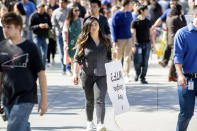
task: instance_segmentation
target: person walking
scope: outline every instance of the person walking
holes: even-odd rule
[[[191,23],[184,27],[178,30],[175,36],[174,41],[174,62],[176,69],[178,77],[178,84],[177,82],[178,90],[178,95],[180,108],[180,112],[178,116],[178,120],[177,124],[176,131],[187,131],[187,128],[192,117],[194,113],[195,104],[195,100],[197,92],[197,56],[196,51],[197,53],[197,47],[196,43],[197,39],[197,9],[193,10],[194,16],[193,23]]]
[[[106,129],[104,125],[105,109],[105,97],[107,89],[106,76],[105,63],[109,62],[111,59],[111,48],[110,41],[101,31],[101,30],[98,19],[94,17],[89,17],[84,24],[82,31],[77,41],[77,47],[75,57],[73,82],[75,83],[73,84],[78,84],[79,68],[79,64],[83,65],[82,66],[81,75],[80,73],[82,85],[85,93],[86,102],[86,106],[87,126],[87,131],[93,131],[94,126],[93,121],[94,101],[95,99],[96,103],[97,127],[97,131],[106,131]],[[93,85],[96,84],[95,86]]]
[[[45,6],[44,4],[41,4],[37,5],[37,11],[33,13],[30,19],[30,27],[33,31],[33,40],[38,47],[40,48],[42,55],[44,65],[46,68],[46,64],[47,54],[48,46],[46,40],[48,39],[48,35],[50,28],[52,28],[51,20],[49,15],[45,12]]]
[[[39,79],[39,83],[41,91],[41,99],[38,107],[38,111],[42,110],[41,111],[40,116],[44,115],[47,111],[48,106],[47,101],[47,86],[45,73],[42,59],[39,48],[29,40],[26,40],[21,37],[22,23],[22,18],[14,13],[13,12],[7,13],[2,17],[3,31],[4,35],[6,39],[0,43],[0,91],[2,88],[3,98],[3,106],[6,113],[8,117],[7,131],[30,131],[30,124],[28,121],[33,108],[34,104],[38,103],[37,88],[37,78]]]
[[[167,33],[168,36],[167,37],[169,49],[169,52],[166,53],[170,56],[167,57],[170,58],[173,53],[174,43],[174,37],[178,29],[182,28],[182,27],[186,26],[186,22],[187,24],[184,14],[185,13],[181,11],[182,9],[181,5],[177,4],[176,6],[173,6],[171,11],[168,17],[167,18],[166,23],[168,32]],[[168,77],[168,81],[172,81],[176,82],[177,81],[176,70],[173,62],[172,61],[170,68]]]
[[[111,29],[113,44],[113,48],[116,49],[117,53],[116,59],[121,61],[124,55],[123,70],[123,72],[125,77],[125,81],[128,82],[129,80],[129,76],[131,57],[131,48],[135,53],[135,46],[133,42],[132,44],[132,39],[131,26],[132,20],[133,20],[131,12],[132,4],[130,0],[123,0],[121,9],[114,14],[112,18],[112,24]]]
[[[151,38],[151,24],[150,20],[146,18],[146,17],[148,13],[148,7],[144,5],[142,5],[138,7],[138,12],[139,16],[132,22],[132,29],[131,29],[133,37],[133,43],[135,43],[136,51],[134,54],[134,60],[133,58],[135,70],[136,74],[134,80],[137,81],[138,81],[139,76],[142,84],[146,84],[148,83],[146,80],[146,75],[148,68],[148,63],[150,51],[153,46],[153,45],[150,44]]]
[[[27,38],[28,36],[28,21],[26,13],[22,3],[17,2],[14,6],[14,12],[16,12],[16,14],[20,15],[22,17],[23,23],[23,27],[22,34],[21,32],[22,37]]]
[[[83,24],[83,19],[79,17],[80,12],[79,8],[78,3],[74,3],[72,6],[72,7],[69,8],[68,15],[65,21],[62,34],[63,35],[64,47],[64,63],[67,64],[69,63],[67,59],[69,56],[69,59],[71,63],[71,71],[73,71],[73,65],[74,55],[76,50],[72,48],[74,48],[78,37],[81,32],[81,31]]]
[[[62,33],[64,23],[67,16],[68,11],[67,6],[68,1],[66,0],[59,0],[59,8],[55,9],[52,15],[51,21],[53,26],[54,31],[55,29],[56,35],[56,41],[60,56],[61,65],[62,69],[62,74],[66,74],[66,72],[67,70],[69,74],[71,73],[70,70],[69,65],[65,65],[64,62],[64,49]]]

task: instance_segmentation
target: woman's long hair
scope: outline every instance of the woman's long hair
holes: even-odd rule
[[[174,6],[173,6],[171,11],[169,15],[170,16],[174,16],[179,15],[177,16],[181,15],[182,6],[178,4]]]
[[[68,14],[66,19],[69,25],[74,21],[74,13],[73,15],[74,8],[78,7],[79,9],[79,7],[78,3],[73,3],[72,7],[69,9]]]
[[[86,43],[91,36],[90,35],[91,26],[94,21],[97,21],[99,23],[99,20],[98,19],[94,17],[91,17],[87,19],[84,24],[82,31],[77,40],[75,48],[77,48],[78,45],[80,48],[80,49],[77,55],[80,56],[83,54],[83,48]],[[100,24],[99,25],[99,38],[101,42],[101,43],[105,44],[105,45],[107,49],[108,50],[110,46],[110,41],[103,33],[102,31],[101,33],[101,29]]]
[[[16,6],[21,15],[26,15],[26,12],[23,5],[21,4],[23,3],[18,3],[20,2],[16,3]]]

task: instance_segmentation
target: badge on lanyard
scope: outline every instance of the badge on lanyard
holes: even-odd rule
[[[138,48],[138,54],[142,54],[142,48]]]
[[[192,79],[188,81],[188,90],[194,90],[194,81]]]

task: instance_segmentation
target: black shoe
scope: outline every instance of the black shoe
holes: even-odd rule
[[[138,77],[136,76],[135,75],[134,81],[137,82],[138,81]]]
[[[142,79],[141,82],[143,84],[148,84],[148,82],[144,79]]]

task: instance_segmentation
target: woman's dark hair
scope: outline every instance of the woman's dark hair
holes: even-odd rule
[[[73,22],[74,18],[74,16],[73,12],[75,7],[78,7],[79,9],[79,7],[78,3],[73,3],[72,7],[69,9],[68,14],[66,20],[67,20],[69,25]]]
[[[17,4],[16,2],[16,6],[21,15],[26,15],[25,8],[24,10],[23,4],[18,2]]]
[[[149,8],[145,5],[140,5],[137,10],[139,15],[142,13],[140,12],[145,10]]]
[[[170,16],[181,15],[182,6],[178,4],[174,6],[173,6],[171,11],[169,15]]]
[[[8,10],[8,12],[10,12],[14,11],[14,5],[17,3],[15,1],[11,1],[11,3],[10,1],[8,6],[7,4]]]
[[[84,24],[82,31],[77,40],[75,48],[78,46],[80,47],[80,49],[77,55],[80,56],[83,54],[83,48],[86,43],[91,36],[90,37],[90,32],[92,24],[94,21],[97,21],[99,25],[99,28],[100,28],[99,20],[98,19],[94,17],[91,17],[87,19]],[[110,45],[110,42],[104,35],[101,31],[101,29],[99,29],[99,38],[101,42],[102,41],[101,43],[104,43],[107,49],[109,49]]]

